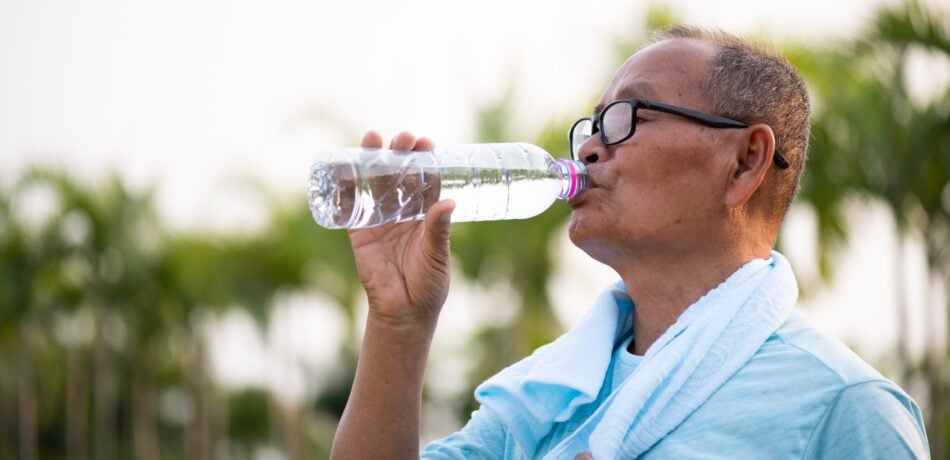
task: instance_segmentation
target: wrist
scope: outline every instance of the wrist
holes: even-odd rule
[[[417,313],[398,315],[389,315],[381,313],[370,307],[366,323],[366,336],[373,335],[388,342],[392,345],[413,345],[423,344],[428,345],[433,337],[438,320],[437,314]]]

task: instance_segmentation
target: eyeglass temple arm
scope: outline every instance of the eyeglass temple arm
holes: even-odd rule
[[[750,126],[746,123],[721,116],[698,111],[687,108],[670,106],[662,103],[644,101],[640,101],[639,105],[643,108],[687,117],[712,127],[723,128],[746,128]],[[782,169],[787,169],[791,165],[776,146],[773,156],[773,161],[778,168]]]
[[[676,107],[661,103],[641,100],[638,105],[642,108],[649,109],[686,117],[702,123],[712,127],[723,128],[746,128],[750,126],[743,122],[717,115],[698,111],[683,107]]]

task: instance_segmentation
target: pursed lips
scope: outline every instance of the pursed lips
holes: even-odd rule
[[[580,205],[585,201],[589,191],[595,189],[600,188],[595,180],[589,173],[586,182],[586,187],[582,190],[576,195],[568,200],[568,204],[573,208],[574,208]]]

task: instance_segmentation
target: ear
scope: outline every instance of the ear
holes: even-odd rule
[[[738,208],[748,202],[763,181],[773,162],[775,143],[773,131],[767,124],[757,124],[748,128],[740,140],[744,144],[738,149],[735,159],[733,174],[728,185],[725,198],[727,207]]]

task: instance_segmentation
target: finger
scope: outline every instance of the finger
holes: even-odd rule
[[[426,212],[425,222],[426,232],[426,241],[424,247],[424,255],[433,262],[446,262],[449,255],[449,240],[451,224],[451,215],[455,208],[455,202],[451,200],[442,200],[432,205]]]
[[[431,151],[435,149],[435,145],[433,141],[427,137],[424,136],[417,139],[414,146],[413,150],[418,151]]]
[[[396,135],[392,140],[390,146],[391,150],[404,151],[411,151],[416,143],[416,139],[414,135],[409,132],[404,131]]]
[[[435,202],[426,212],[426,224],[427,228],[430,227],[430,221],[443,222],[450,222],[451,214],[454,212],[455,204],[454,200],[448,199]]]
[[[361,143],[361,147],[366,148],[381,148],[383,144],[382,136],[379,132],[374,130],[369,130],[364,136]]]
[[[575,458],[575,460],[593,460],[591,454],[587,452],[583,452],[585,453],[578,454]]]

